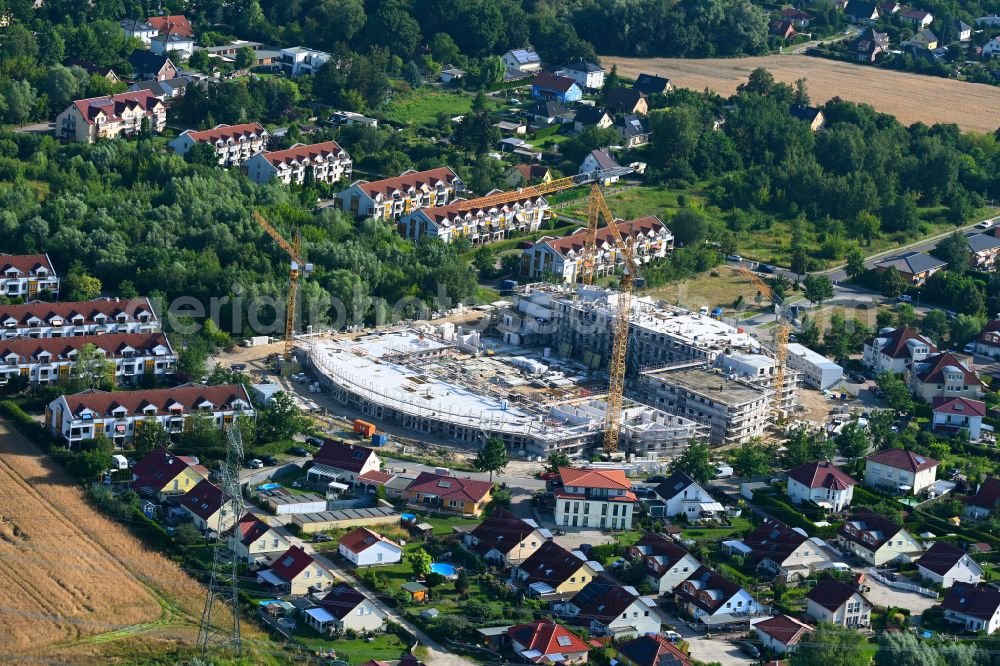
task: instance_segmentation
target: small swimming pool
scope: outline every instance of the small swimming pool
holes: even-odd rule
[[[415,514],[405,513],[400,514],[401,521],[406,522],[415,522],[416,518]]]
[[[431,571],[446,577],[448,577],[456,575],[456,569],[452,564],[436,562],[431,565]]]

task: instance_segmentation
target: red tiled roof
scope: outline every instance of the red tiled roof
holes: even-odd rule
[[[459,177],[448,167],[440,167],[424,171],[407,173],[398,177],[369,182],[357,183],[358,187],[364,191],[373,199],[378,195],[390,197],[395,191],[405,192],[412,188],[419,191],[424,187],[434,189],[440,184],[450,187]]]
[[[103,113],[109,120],[120,120],[124,110],[129,108],[140,107],[148,114],[156,107],[164,103],[148,90],[140,90],[138,91],[121,93],[113,95],[76,100],[73,103],[87,124],[94,124],[95,120],[99,113]]]
[[[984,417],[986,414],[986,406],[984,402],[960,397],[934,396],[932,403],[932,408],[934,413],[964,416],[975,416]]]
[[[376,470],[371,470],[357,476],[357,478],[368,483],[383,485],[393,479],[396,475]]]
[[[206,521],[220,509],[222,501],[222,493],[220,488],[207,480],[203,480],[181,498],[181,505],[202,519]]]
[[[476,200],[458,200],[443,206],[438,206],[420,209],[420,212],[435,222],[465,217],[474,218],[480,213],[488,213],[493,210],[511,210],[519,206],[538,205],[546,200],[540,196],[526,196],[500,205],[478,206],[467,207],[476,203]]]
[[[230,385],[208,386],[193,384],[185,384],[178,387],[132,391],[109,392],[97,390],[89,390],[77,394],[64,396],[71,413],[76,415],[85,408],[102,415],[108,415],[118,407],[125,407],[127,415],[143,413],[144,408],[151,405],[157,408],[154,414],[161,415],[171,413],[170,406],[179,406],[185,410],[189,410],[206,401],[217,407],[228,407],[236,400],[241,400],[250,405],[250,399],[243,385]]]
[[[823,461],[807,463],[788,472],[789,479],[793,479],[811,489],[822,488],[828,488],[834,490],[844,490],[849,487],[856,485],[858,482],[831,463]]]
[[[88,344],[104,351],[110,357],[118,358],[124,349],[129,347],[140,352],[149,352],[158,346],[166,347],[168,355],[173,353],[165,334],[158,332],[156,333],[122,333],[54,338],[20,338],[0,341],[0,360],[13,353],[22,359],[36,359],[39,353],[46,352],[54,357],[68,359],[71,351],[79,351]]]
[[[574,85],[578,85],[574,79],[558,76],[545,72],[540,72],[534,76],[531,82],[532,87],[537,87],[546,90],[558,91],[564,93],[570,90]]]
[[[148,18],[147,22],[155,28],[162,34],[173,34],[190,37],[193,37],[193,29],[188,19],[182,15],[172,15],[168,16],[157,16]]]
[[[616,489],[631,490],[631,484],[622,470],[579,469],[568,467],[559,467],[559,473],[564,487],[579,487],[599,489]]]
[[[744,537],[744,544],[751,549],[751,558],[756,564],[768,559],[781,566],[797,548],[810,539],[807,536],[778,521],[766,519],[762,525]]]
[[[331,155],[336,156],[342,152],[342,148],[333,140],[319,143],[306,145],[298,145],[281,151],[266,151],[261,153],[262,157],[274,166],[289,162],[301,161],[305,159],[309,159],[314,161],[318,158],[326,158]]]
[[[513,168],[527,181],[544,178],[549,172],[549,168],[538,164],[518,164]]]
[[[938,465],[939,461],[929,457],[919,455],[913,452],[901,449],[888,449],[881,452],[868,456],[865,460],[875,462],[898,469],[908,470],[915,473]]]
[[[665,225],[656,215],[649,215],[629,221],[617,221],[616,225],[620,234],[626,241],[636,236],[659,232]],[[565,256],[571,251],[581,252],[586,244],[587,230],[582,228],[572,234],[559,238],[541,241],[546,245],[550,247],[561,256]],[[615,242],[610,228],[606,226],[598,229],[595,238],[597,246],[607,243],[611,245]]]
[[[228,530],[226,534],[232,534],[234,530],[239,530],[241,543],[248,546],[265,534],[270,530],[269,525],[251,512],[247,512],[239,521],[236,525]]]
[[[947,542],[936,542],[933,546],[924,553],[916,562],[918,566],[927,569],[936,574],[944,576],[946,574],[966,556],[965,551]]]
[[[22,255],[16,255],[0,253],[0,274],[11,268],[15,268],[22,273],[27,274],[33,274],[38,267],[43,267],[47,269],[50,276],[55,274],[48,256],[44,254]]]
[[[423,494],[434,495],[445,501],[452,500],[480,502],[488,496],[492,490],[493,486],[492,482],[468,479],[436,474],[429,472],[422,472],[419,476],[410,483],[406,490]]]
[[[372,457],[376,455],[374,449],[356,444],[348,444],[341,441],[326,439],[320,449],[313,457],[314,462],[339,469],[358,473]]]
[[[187,130],[183,132],[196,142],[209,142],[213,143],[222,140],[237,140],[255,135],[260,136],[267,134],[266,129],[257,123],[244,123],[236,125],[219,125],[211,129],[199,131],[193,130]]]
[[[0,305],[0,323],[11,317],[23,326],[30,319],[34,317],[48,323],[54,316],[68,321],[78,315],[83,316],[83,324],[96,324],[95,318],[99,313],[114,319],[118,314],[125,313],[133,320],[139,312],[149,312],[151,322],[156,320],[155,313],[147,298],[140,298],[129,300],[109,299],[105,298],[86,301],[50,303],[42,301],[33,301],[28,303],[15,305]]]
[[[919,362],[919,367],[915,368],[918,379],[924,383],[944,383],[944,372],[946,368],[953,367],[962,373],[965,385],[979,385],[979,378],[969,369],[967,365],[950,352],[944,352],[928,356]]]
[[[783,645],[787,646],[796,645],[806,633],[813,631],[814,627],[782,614],[752,625],[754,629],[758,629]]]
[[[638,666],[690,666],[692,662],[687,655],[661,635],[657,634],[648,634],[640,637],[633,638],[621,644],[616,648],[619,653]]]
[[[356,554],[360,553],[380,542],[388,543],[398,548],[400,546],[393,541],[375,532],[364,527],[360,527],[345,535],[339,540],[339,544]]]
[[[589,652],[589,648],[584,642],[561,625],[549,619],[543,619],[530,623],[517,625],[509,628],[506,633],[510,639],[524,646],[525,650],[534,650],[540,652],[541,656],[559,654]]]
[[[301,573],[315,561],[313,557],[307,553],[299,546],[292,546],[286,551],[277,557],[269,570],[283,580],[290,583]]]
[[[143,488],[149,488],[155,491],[159,491],[187,467],[198,470],[204,468],[199,465],[194,465],[185,457],[175,456],[163,448],[156,448],[138,461],[132,471],[134,476],[132,486],[137,492]]]
[[[908,358],[911,356],[908,342],[914,340],[927,346],[931,353],[937,352],[937,348],[929,340],[912,329],[904,326],[889,332],[876,334],[874,337],[869,339],[869,344],[873,346],[874,340],[880,338],[886,339],[886,344],[880,349],[881,353],[892,358]]]

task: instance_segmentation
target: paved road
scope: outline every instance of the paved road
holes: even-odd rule
[[[37,123],[25,125],[13,128],[13,132],[30,133],[54,133],[55,127],[55,122],[43,122],[41,123]]]

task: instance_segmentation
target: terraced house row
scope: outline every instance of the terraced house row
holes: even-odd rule
[[[347,189],[338,194],[334,205],[339,209],[348,211],[358,219],[373,218],[394,222],[401,217],[421,208],[447,205],[465,190],[465,185],[450,167],[441,167],[419,172],[410,170],[397,177],[372,182],[361,180],[354,183]]]
[[[153,333],[120,333],[62,338],[23,338],[0,341],[0,385],[5,385],[16,377],[23,377],[31,386],[50,385],[70,376],[82,350],[92,345],[96,353],[113,362],[113,379],[116,384],[135,384],[144,376],[158,380],[174,373],[177,357],[164,333]]]
[[[160,331],[160,322],[148,298],[126,300],[106,298],[87,301],[51,303],[38,301],[15,305],[0,305],[0,339],[27,338],[55,338],[99,335],[117,333],[152,333]]]
[[[131,442],[135,432],[136,423],[143,420],[152,420],[158,423],[171,435],[182,433],[186,422],[194,414],[206,414],[219,430],[241,416],[253,418],[255,414],[245,387],[241,385],[206,386],[194,384],[186,384],[178,387],[124,392],[111,392],[92,390],[56,398],[45,408],[45,426],[70,449],[77,447],[80,441],[93,438],[103,434],[112,439],[116,447],[125,447]]]
[[[402,236],[414,241],[427,236],[449,243],[465,237],[474,245],[482,245],[538,230],[548,214],[549,204],[542,196],[534,196],[499,205],[475,206],[476,201],[466,202],[459,200],[443,206],[421,208],[404,216],[399,222],[399,231]]]
[[[47,292],[53,296],[58,296],[60,280],[47,254],[29,255],[15,255],[0,253],[0,295],[13,298],[23,298],[30,299],[42,292]]]

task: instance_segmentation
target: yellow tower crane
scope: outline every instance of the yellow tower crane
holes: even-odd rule
[[[257,222],[277,243],[291,257],[290,268],[290,283],[286,306],[286,315],[285,334],[283,358],[287,363],[292,360],[294,326],[296,311],[297,286],[300,275],[306,277],[313,271],[313,264],[303,262],[300,256],[301,248],[301,234],[296,232],[294,245],[285,240],[275,227],[268,222],[259,212],[253,210],[252,215]]]
[[[780,321],[781,315],[779,311],[779,318],[774,338],[775,379],[774,410],[775,418],[780,422],[784,416],[781,405],[785,382],[785,365],[787,358],[787,346],[790,329],[788,325]],[[760,277],[744,266],[740,266],[741,273],[755,286],[762,296],[771,301],[776,307],[780,308],[781,303],[772,290]]]
[[[476,208],[488,208],[527,198],[549,194],[577,186],[601,182],[613,177],[618,177],[634,172],[631,167],[617,167],[553,180],[549,182],[526,187],[511,191],[501,192],[483,197],[455,202],[449,206],[459,212]]]

